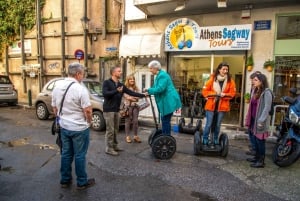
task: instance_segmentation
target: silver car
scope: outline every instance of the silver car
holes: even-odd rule
[[[87,88],[89,92],[92,105],[93,112],[92,119],[92,126],[91,126],[94,130],[99,131],[105,130],[106,124],[105,126],[105,121],[103,115],[103,105],[104,99],[102,95],[102,86],[100,82],[89,79],[84,79],[83,82],[84,84]],[[48,119],[50,115],[53,115],[52,106],[51,107],[52,92],[57,82],[64,80],[63,76],[60,78],[55,78],[51,80],[44,86],[42,90],[37,96],[35,102],[36,114],[38,119],[43,120]]]
[[[4,75],[0,75],[0,103],[7,103],[10,105],[17,105],[18,103],[18,95],[17,91],[14,87],[14,86],[9,77],[10,76]]]

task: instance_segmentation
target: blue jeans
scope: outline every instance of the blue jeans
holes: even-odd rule
[[[261,140],[254,136],[255,138],[256,155],[260,157],[266,156],[265,155],[265,140]]]
[[[256,149],[256,138],[253,133],[251,129],[248,129],[248,133],[251,146],[251,149],[255,151]]]
[[[173,113],[171,113],[164,116],[161,116],[162,126],[162,134],[165,135],[171,135],[171,123],[170,123]]]
[[[89,142],[89,135],[90,131],[88,127],[86,130],[80,131],[72,131],[62,128],[61,129],[62,152],[61,157],[61,166],[60,170],[61,174],[61,183],[66,183],[72,181],[72,162],[75,157],[75,170],[77,178],[77,185],[84,185],[87,183],[86,162],[86,156],[88,148]]]
[[[225,112],[217,112],[217,120],[216,124],[217,125],[212,125],[213,122],[214,111],[206,111],[206,123],[203,134],[203,140],[205,144],[208,142],[208,137],[211,130],[211,127],[213,126],[214,130],[214,136],[213,140],[216,142],[214,143],[218,142],[218,138],[220,130],[222,120],[225,114]]]

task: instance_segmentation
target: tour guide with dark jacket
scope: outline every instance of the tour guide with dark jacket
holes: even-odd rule
[[[104,81],[102,91],[104,98],[103,108],[104,116],[106,123],[106,135],[105,133],[106,148],[105,153],[116,156],[121,149],[116,145],[118,144],[117,139],[117,135],[119,128],[119,113],[122,97],[124,93],[137,97],[145,97],[145,94],[137,93],[129,89],[123,84],[118,81],[120,78],[122,73],[120,67],[113,67],[111,70],[112,77]]]

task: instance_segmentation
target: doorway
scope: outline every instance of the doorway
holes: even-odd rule
[[[222,123],[225,124],[239,126],[237,125],[241,125],[242,120],[242,116],[239,111],[242,111],[242,100],[241,95],[243,90],[244,68],[245,58],[243,54],[239,55],[174,55],[169,58],[169,67],[168,71],[173,79],[175,87],[176,87],[180,94],[183,106],[182,111],[182,116],[187,117],[187,118],[191,117],[191,111],[194,99],[195,94],[197,94],[195,104],[196,102],[195,117],[197,118],[201,118],[206,114],[203,110],[205,104],[205,100],[201,95],[201,91],[205,83],[218,65],[219,63],[223,62],[227,62],[229,65],[229,72],[232,78],[236,84],[236,96],[231,100],[230,104],[231,110],[226,114]],[[194,93],[199,91],[200,93]]]

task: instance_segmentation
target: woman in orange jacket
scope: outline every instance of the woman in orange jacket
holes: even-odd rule
[[[210,78],[206,83],[202,91],[202,95],[207,99],[205,107],[206,113],[206,124],[204,129],[203,138],[203,144],[208,145],[208,137],[211,130],[211,126],[215,127],[214,128],[214,144],[219,144],[218,138],[220,130],[222,120],[226,112],[230,111],[230,100],[235,96],[236,92],[236,88],[234,80],[231,77],[229,73],[229,66],[226,62],[221,62],[218,66],[214,73],[212,74]],[[209,96],[212,95],[219,95],[220,97],[218,106],[217,111],[217,118],[216,125],[212,125],[213,121],[214,112],[216,104],[216,96]]]

